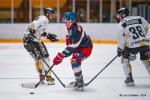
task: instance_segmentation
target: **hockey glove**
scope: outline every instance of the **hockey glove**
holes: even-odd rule
[[[57,35],[49,33],[47,36],[47,40],[48,38],[51,42],[55,42],[58,41],[57,36]]]
[[[119,57],[121,57],[123,50],[118,47],[117,49],[117,53]]]
[[[57,65],[61,63],[64,57],[65,56],[61,53],[58,53],[54,59],[53,62],[53,64]]]

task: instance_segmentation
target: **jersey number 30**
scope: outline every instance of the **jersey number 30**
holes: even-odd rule
[[[137,26],[135,27],[130,27],[129,30],[133,35],[133,39],[136,39],[140,37],[145,37],[145,36],[142,30],[141,26]]]

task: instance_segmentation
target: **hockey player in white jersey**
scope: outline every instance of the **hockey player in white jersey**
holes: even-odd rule
[[[149,25],[147,21],[142,17],[138,16],[129,16],[129,10],[126,8],[122,8],[117,11],[117,13],[116,18],[119,23],[118,28],[118,32],[117,36],[118,40],[118,48],[117,50],[118,56],[122,56],[122,61],[124,72],[126,76],[127,77],[125,81],[126,85],[130,86],[134,86],[134,81],[132,76],[132,72],[131,68],[130,61],[132,61],[136,59],[136,54],[140,53],[140,59],[142,63],[143,63],[147,70],[150,75],[150,62],[148,54],[149,48],[149,40],[147,38],[147,34],[149,29]]]
[[[44,37],[48,39],[53,42],[57,41],[58,40],[56,35],[54,34],[48,33],[45,31],[47,26],[50,21],[56,18],[55,10],[51,8],[47,8],[45,9],[44,10],[44,15],[42,15],[36,18],[35,19],[29,26],[24,35],[23,41],[25,49],[27,50],[32,57],[33,58],[34,58],[37,70],[38,71],[40,80],[43,80],[41,83],[45,84],[44,83],[45,78],[44,80],[43,77],[44,79],[44,75],[48,69],[48,68],[44,62],[43,62],[41,58],[43,58],[49,65],[50,63],[50,61],[48,52],[46,48],[46,47],[42,41],[42,37],[43,39]],[[54,78],[51,77],[51,74],[50,71],[46,77],[46,82],[49,84],[47,85],[52,85],[56,84],[54,82]]]

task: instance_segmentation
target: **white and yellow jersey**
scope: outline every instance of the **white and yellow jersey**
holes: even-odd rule
[[[25,35],[27,35],[31,34],[33,37],[35,41],[40,41],[41,39],[41,34],[43,34],[44,33],[49,22],[48,18],[46,16],[42,15],[43,16],[40,16],[36,18],[35,19],[29,26],[25,33]],[[35,30],[35,33],[30,32],[33,30]]]
[[[146,45],[148,45],[147,32],[149,28],[149,24],[148,23],[143,17],[137,16],[130,16],[125,18],[119,23],[118,28],[119,26],[119,28],[117,36],[118,40],[119,48],[124,49],[125,46],[129,48],[133,48],[140,47]]]

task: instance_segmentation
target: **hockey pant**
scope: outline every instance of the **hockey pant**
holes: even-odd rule
[[[77,81],[79,79],[83,76],[82,73],[81,64],[83,60],[84,60],[91,55],[92,49],[92,47],[87,47],[89,48],[84,48],[77,50],[74,52],[73,51],[73,55],[71,61],[72,68],[74,72],[74,75]]]
[[[49,68],[48,67],[42,60],[41,57],[46,61],[46,63],[50,65],[50,61],[48,52],[46,48],[46,47],[43,42],[37,42],[33,44],[30,44],[24,43],[24,46],[27,51],[28,51],[31,56],[35,61],[36,68],[40,75],[42,75],[47,71],[48,71]],[[52,74],[49,72],[48,75],[49,76]]]
[[[124,60],[123,61],[123,65],[125,72],[126,75],[128,71],[129,72],[130,72],[130,68],[128,67],[127,67],[130,63],[130,56],[131,54],[135,54],[135,56],[138,52],[140,55],[140,59],[141,61],[144,65],[149,74],[150,74],[150,62],[148,53],[149,51],[149,47],[148,46],[144,46],[142,47],[132,48],[128,48],[126,47],[123,54]]]

